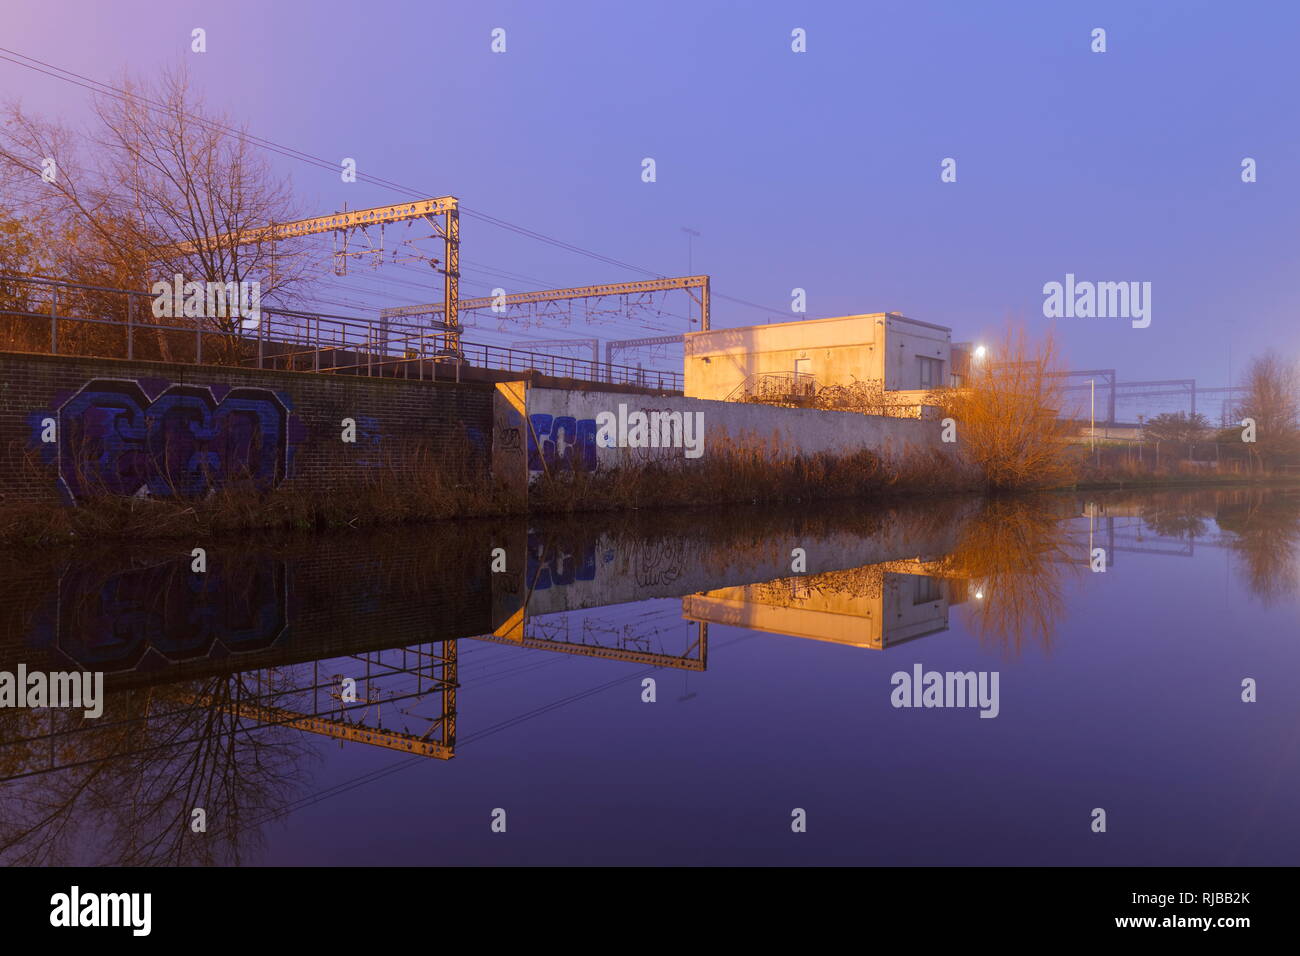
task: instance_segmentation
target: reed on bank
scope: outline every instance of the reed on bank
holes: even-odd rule
[[[526,500],[502,483],[464,466],[462,457],[427,443],[414,442],[393,449],[349,480],[322,489],[291,480],[272,490],[259,490],[251,480],[229,480],[200,498],[177,495],[130,497],[112,493],[90,475],[79,480],[79,502],[70,506],[52,495],[41,501],[0,500],[0,542],[45,545],[103,538],[132,539],[198,537],[249,531],[353,529],[473,517],[690,507],[730,503],[794,503],[820,500],[889,498],[973,490],[978,484],[942,453],[914,451],[887,458],[863,449],[843,454],[788,455],[759,442],[733,442],[694,462],[648,461],[592,471],[572,466],[534,476]],[[33,475],[48,475],[30,454],[25,465]]]

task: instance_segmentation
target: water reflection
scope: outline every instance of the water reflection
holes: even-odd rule
[[[209,546],[207,572],[195,573],[189,548],[157,545],[80,550],[76,555],[0,556],[0,670],[102,670],[109,691],[103,717],[88,721],[77,711],[0,709],[0,858],[7,863],[212,864],[259,858],[268,820],[306,799],[323,746],[394,751],[415,759],[449,760],[457,754],[459,708],[474,700],[502,704],[488,685],[552,659],[585,658],[655,671],[708,672],[711,625],[888,654],[952,628],[954,614],[986,652],[1009,656],[1053,650],[1074,589],[1087,588],[1099,548],[1108,574],[1140,555],[1185,560],[1207,550],[1226,554],[1247,588],[1266,605],[1296,593],[1300,542],[1300,491],[1233,489],[942,501],[890,509],[850,505],[804,512],[694,514],[538,523],[486,522],[363,536],[273,540]],[[571,700],[564,696],[522,713],[484,713],[482,737],[549,712]],[[466,649],[491,646],[518,656],[468,678],[461,664]],[[195,808],[204,810],[206,833],[193,831]],[[628,680],[626,667],[611,671],[611,680]]]

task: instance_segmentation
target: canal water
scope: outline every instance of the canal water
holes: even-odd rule
[[[953,864],[1290,865],[1300,854],[1300,488],[1070,494],[990,500],[944,499],[899,507],[845,505],[457,523],[365,534],[81,547],[71,554],[0,555],[0,673],[103,673],[102,715],[71,708],[0,707],[0,861],[9,864]]]

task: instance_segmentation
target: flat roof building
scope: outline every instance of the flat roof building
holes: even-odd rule
[[[870,383],[884,391],[904,393],[899,401],[918,401],[923,393],[952,385],[954,354],[950,329],[890,312],[807,320],[687,333],[684,340],[685,394],[690,397],[732,401],[760,401],[764,395],[814,396],[823,387]]]

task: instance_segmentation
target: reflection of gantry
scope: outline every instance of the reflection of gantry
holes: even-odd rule
[[[333,232],[342,242],[342,249],[335,254],[348,257],[347,239],[350,232],[376,226],[414,220],[426,220],[433,226],[435,237],[444,241],[443,280],[444,303],[437,310],[443,317],[441,336],[444,341],[438,354],[444,356],[460,356],[459,293],[460,233],[457,198],[450,196],[345,212],[206,237],[202,240],[179,243],[170,250],[183,255],[214,248],[232,249],[243,246],[271,244],[273,263],[275,244],[279,241]]]
[[[355,655],[324,662],[314,661],[312,683],[220,703],[240,718],[293,728],[344,741],[351,741],[437,759],[453,758],[456,732],[457,644],[455,640],[439,642],[441,650],[435,652],[435,644],[419,645]],[[430,726],[421,734],[384,727],[382,709],[387,705],[408,719],[426,721]],[[437,717],[420,716],[412,705],[436,694],[442,705]],[[356,701],[341,692],[343,677],[356,681]],[[332,665],[331,673],[322,681],[321,663]],[[203,701],[209,707],[216,702]]]
[[[160,746],[152,735],[154,722],[169,734],[168,748],[199,747],[216,738],[277,725],[329,737],[443,760],[454,757],[457,720],[458,659],[456,639],[312,661],[309,680],[303,664],[244,671],[153,688],[149,692],[149,714],[143,718],[126,707],[123,716],[84,721],[76,711],[49,709],[49,731],[0,741],[0,782],[58,771],[107,759],[122,759],[147,753],[155,757]],[[385,726],[386,708],[407,723],[426,723],[423,733]],[[342,676],[356,680],[356,701],[341,692]],[[421,714],[416,707],[432,698],[434,715]],[[252,729],[242,721],[263,725]]]
[[[461,313],[491,311],[500,322],[513,321],[524,327],[549,321],[569,325],[573,318],[570,302],[582,301],[585,319],[613,314],[630,315],[637,308],[652,307],[654,294],[675,290],[685,290],[700,310],[700,329],[710,329],[710,296],[708,275],[691,276],[526,292],[461,300],[458,307]],[[390,308],[381,311],[381,320],[433,317],[445,313],[449,298],[442,303]],[[608,298],[618,299],[617,309],[611,309],[601,301]]]
[[[648,635],[633,632],[629,627],[617,628],[589,616],[583,616],[581,633],[575,637],[570,630],[570,619],[575,612],[560,612],[526,619],[523,611],[518,611],[491,634],[475,635],[475,639],[531,649],[563,653],[643,665],[704,672],[707,668],[707,630],[701,626],[680,655],[649,649]]]

